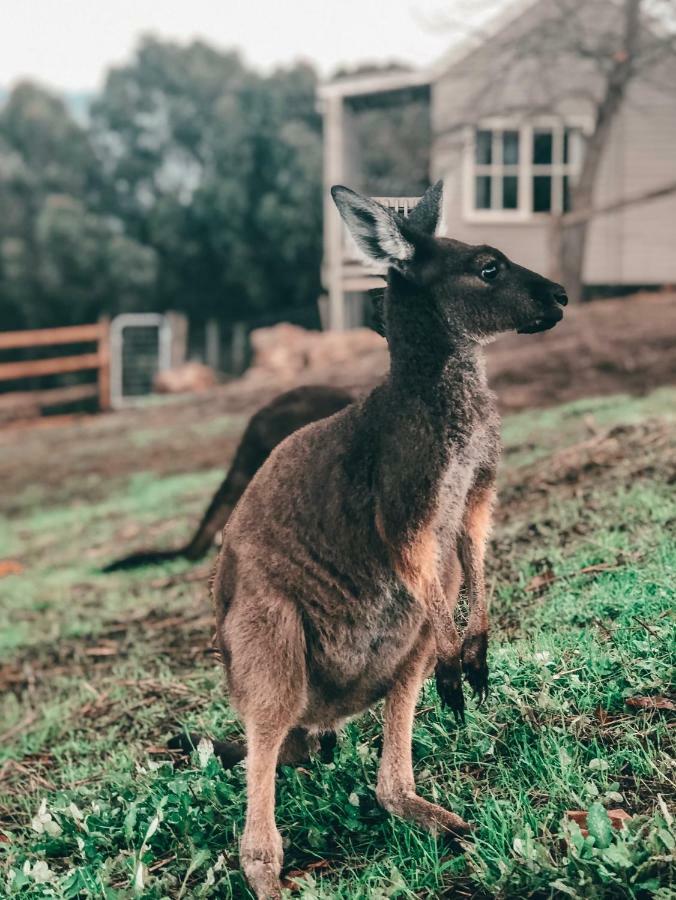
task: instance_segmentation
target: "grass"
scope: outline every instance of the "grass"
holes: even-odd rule
[[[421,698],[413,742],[419,790],[476,823],[473,837],[458,849],[380,811],[374,798],[381,724],[380,707],[350,724],[342,734],[333,763],[284,770],[278,784],[278,822],[285,839],[287,883],[299,898],[555,897],[672,898],[675,837],[670,807],[676,794],[673,725],[669,712],[626,705],[633,698],[666,697],[672,687],[676,643],[674,630],[675,507],[667,456],[676,390],[664,389],[644,398],[605,398],[512,417],[505,422],[505,468],[489,578],[492,594],[491,696],[480,710],[470,701],[464,729],[441,709],[431,681]],[[52,504],[37,491],[29,506],[0,527],[0,556],[19,559],[25,570],[0,581],[0,861],[1,897],[250,897],[236,861],[244,814],[244,770],[222,771],[205,746],[185,765],[164,749],[165,740],[180,727],[224,737],[240,734],[208,647],[211,617],[204,584],[186,563],[103,577],[97,568],[127,546],[184,538],[221,475],[216,471],[161,478],[141,472],[98,502]],[[611,829],[606,809],[623,809],[630,816],[622,830]],[[587,811],[587,834],[565,814],[567,810]]]

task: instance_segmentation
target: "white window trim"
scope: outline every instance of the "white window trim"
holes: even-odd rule
[[[538,116],[526,121],[503,117],[494,117],[483,119],[465,129],[463,159],[463,218],[467,223],[532,224],[550,219],[552,212],[532,212],[532,176],[537,169],[530,160],[531,154],[533,131],[540,128],[552,128],[554,132],[554,159],[562,159],[561,146],[563,127],[577,128],[585,135],[591,133],[592,123],[589,116]],[[516,209],[476,209],[474,205],[475,199],[475,131],[484,129],[495,131],[511,130],[519,132],[519,163],[514,167],[518,176],[518,200]],[[551,163],[541,168],[551,175],[580,172],[581,158],[571,163]],[[559,194],[563,179],[554,178],[554,188]],[[560,195],[556,200],[561,201]]]

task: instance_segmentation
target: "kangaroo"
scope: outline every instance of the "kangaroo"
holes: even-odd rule
[[[156,564],[179,558],[197,561],[206,555],[213,545],[215,536],[225,525],[237,502],[253,476],[277,444],[298,428],[339,411],[355,399],[347,391],[334,387],[309,385],[295,388],[280,395],[264,406],[252,416],[243,434],[227,475],[215,493],[194,534],[187,544],[175,549],[159,550],[142,550],[114,561],[104,567],[103,572],[109,572]]]
[[[371,259],[388,265],[384,315],[392,366],[385,381],[365,397],[332,416],[297,431],[276,448],[251,481],[226,526],[213,582],[217,632],[231,702],[244,723],[247,751],[247,815],[239,853],[244,873],[258,898],[281,897],[282,841],[275,822],[275,772],[278,761],[306,757],[310,741],[384,698],[384,738],[375,796],[385,809],[429,829],[462,834],[471,828],[460,816],[417,795],[414,783],[411,742],[416,701],[424,679],[435,670],[439,697],[462,719],[463,709],[462,672],[481,702],[487,693],[488,618],[483,570],[500,451],[499,418],[484,372],[481,345],[502,331],[532,333],[551,328],[561,319],[567,295],[562,287],[516,264],[497,249],[435,237],[442,192],[441,182],[429,189],[407,220],[340,185],[331,194],[358,247]],[[462,641],[455,627],[453,614],[462,578],[471,610]]]

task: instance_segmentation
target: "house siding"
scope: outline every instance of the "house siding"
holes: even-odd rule
[[[484,46],[440,76],[433,85],[431,110],[435,140],[431,156],[432,179],[445,178],[444,233],[467,243],[486,243],[499,247],[518,263],[546,272],[548,264],[548,218],[519,222],[468,222],[463,206],[464,154],[463,128],[478,118],[511,113],[517,118],[525,116],[525,109],[538,104],[543,113],[555,111],[564,116],[592,116],[593,109],[587,100],[564,101],[554,111],[541,96],[563,77],[569,92],[572,80],[584,91],[595,92],[599,89],[592,70],[575,59],[561,64],[560,72],[548,71],[545,79],[532,69],[532,60],[526,60],[506,72],[496,91],[477,94],[477,87],[491,70],[491,48]],[[650,74],[651,82],[636,82],[631,88],[610,135],[596,186],[594,204],[598,206],[676,182],[676,64]],[[590,226],[584,273],[587,285],[676,284],[676,193],[596,219]],[[545,5],[531,9],[510,27],[514,34],[529,26],[533,16],[541,15]]]
[[[472,244],[486,243],[499,247],[517,262],[546,274],[549,266],[549,216],[529,217],[525,209],[528,194],[522,194],[520,211],[510,219],[468,214],[465,206],[467,183],[465,148],[467,134],[481,119],[498,118],[526,126],[535,118],[554,117],[592,124],[601,85],[595,63],[572,56],[563,60],[558,50],[549,59],[542,53],[546,42],[535,44],[540,56],[526,50],[536,24],[560,7],[560,0],[515,0],[514,15],[470,52],[455,48],[433,69],[359,80],[351,84],[333,84],[321,89],[325,115],[325,221],[323,281],[330,297],[331,327],[340,328],[353,323],[346,294],[365,290],[373,281],[373,270],[347,254],[342,227],[328,190],[332,183],[364,184],[363,162],[355,145],[356,128],[350,111],[353,101],[396,91],[429,88],[431,129],[430,176],[445,181],[442,233]],[[595,187],[594,206],[601,207],[676,182],[676,61],[672,60],[632,86],[611,131]],[[676,192],[668,196],[597,217],[590,224],[583,278],[588,285],[676,285]],[[585,37],[599,27],[606,37],[621,25],[614,0],[590,0],[576,17],[575,25]],[[556,40],[557,28],[549,28],[549,40]]]

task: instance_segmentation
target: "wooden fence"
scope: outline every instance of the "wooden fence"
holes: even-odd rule
[[[46,389],[8,392],[0,395],[4,399],[28,400],[41,408],[65,404],[97,397],[100,410],[108,409],[110,404],[110,371],[109,326],[108,319],[101,319],[98,323],[49,329],[28,330],[0,333],[0,351],[7,350],[88,343],[96,343],[96,351],[72,355],[63,355],[48,358],[0,363],[0,382],[14,381],[38,376],[55,375],[91,370],[97,370],[96,383],[71,385]]]

